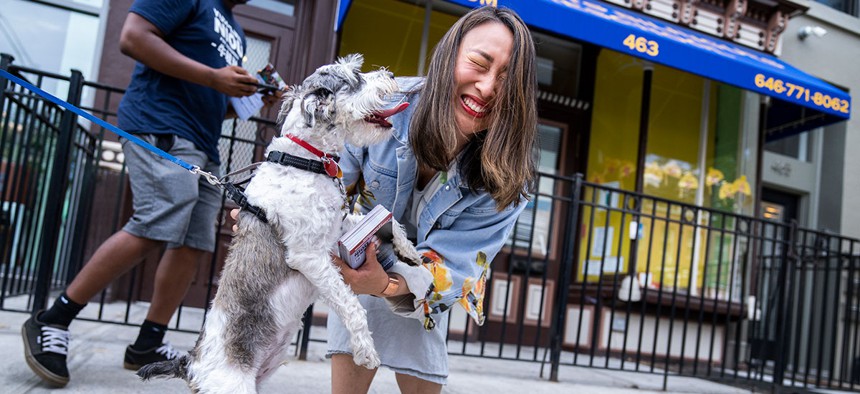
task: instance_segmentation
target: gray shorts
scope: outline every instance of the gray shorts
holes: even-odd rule
[[[133,197],[133,214],[122,230],[139,237],[166,242],[169,249],[184,246],[209,252],[214,251],[216,230],[215,223],[217,213],[221,206],[221,193],[219,189],[211,185],[202,177],[191,173],[183,167],[161,157],[147,149],[121,137],[121,141]],[[175,137],[168,153],[190,164],[199,166],[203,170],[218,176],[221,168],[209,160],[207,155],[186,139]],[[156,136],[150,134],[136,135],[151,144],[156,146]],[[172,136],[162,135],[168,139]]]

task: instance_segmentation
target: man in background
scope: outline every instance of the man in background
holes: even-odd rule
[[[49,383],[62,387],[70,381],[67,360],[70,337],[69,326],[87,302],[120,276],[140,263],[145,256],[167,246],[156,271],[153,299],[137,339],[126,349],[123,366],[134,371],[147,364],[175,358],[179,355],[164,339],[167,325],[188,291],[202,254],[215,248],[215,222],[221,199],[220,191],[200,177],[169,161],[160,158],[144,148],[121,138],[133,196],[133,215],[124,227],[105,241],[49,309],[37,312],[22,327],[26,362],[35,373]],[[218,141],[223,120],[233,115],[227,97],[245,97],[255,93],[257,80],[241,67],[246,45],[245,34],[232,13],[233,7],[248,0],[135,0],[122,28],[120,50],[137,61],[130,83],[118,109],[118,126],[182,160],[213,174],[219,174]],[[263,97],[269,106],[280,98],[280,92]]]

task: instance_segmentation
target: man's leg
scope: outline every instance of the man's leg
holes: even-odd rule
[[[110,283],[135,266],[147,255],[155,251],[164,243],[136,236],[121,230],[110,237],[101,245],[67,288],[66,293],[71,300],[80,304],[85,304],[97,294],[106,288]]]
[[[164,341],[169,321],[182,302],[196,273],[203,251],[185,246],[175,248],[170,248],[166,250],[160,261],[156,271],[153,296],[146,319],[141,326],[138,336],[134,343],[127,348],[124,360],[124,369],[137,370],[144,365],[154,362],[172,359],[180,354]]]
[[[161,242],[135,236],[120,230],[103,243],[65,291],[48,310],[33,316],[25,322],[22,328],[22,336],[25,348],[25,360],[30,368],[39,376],[49,383],[61,387],[68,383],[69,375],[66,363],[70,336],[68,326],[88,301],[105,288],[108,284],[140,262],[147,254],[160,248]]]
[[[178,235],[168,246],[158,265],[150,308],[134,343],[127,347],[123,366],[127,369],[136,370],[142,366],[155,362],[173,359],[179,355],[164,339],[171,318],[182,302],[194,278],[204,251],[215,250],[215,219],[221,203],[221,191],[201,178],[189,173],[180,167],[167,163],[171,165],[151,171],[159,175],[159,182],[152,182],[151,188],[158,188],[167,203],[167,215],[160,218],[156,224],[151,224],[149,230],[157,226],[161,232]],[[208,160],[207,156],[188,140],[176,136],[169,153],[216,175],[220,167]]]
[[[198,268],[200,259],[205,253],[201,250],[183,246],[182,247],[167,249],[161,259],[156,272],[152,301],[146,319],[161,324],[167,325],[183,300],[194,278]]]

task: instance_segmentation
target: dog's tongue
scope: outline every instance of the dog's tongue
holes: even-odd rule
[[[384,119],[403,111],[409,106],[409,102],[404,102],[392,108],[385,110],[374,112],[374,116],[375,115]]]

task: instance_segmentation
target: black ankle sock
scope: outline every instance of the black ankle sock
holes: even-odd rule
[[[142,351],[148,350],[162,345],[163,340],[167,330],[167,326],[147,320],[145,320],[141,326],[139,334],[136,341],[132,346],[135,350]]]
[[[64,326],[68,326],[86,305],[87,304],[79,304],[71,300],[64,291],[55,301],[53,305],[47,310],[38,316],[38,320],[44,323],[54,324]]]

